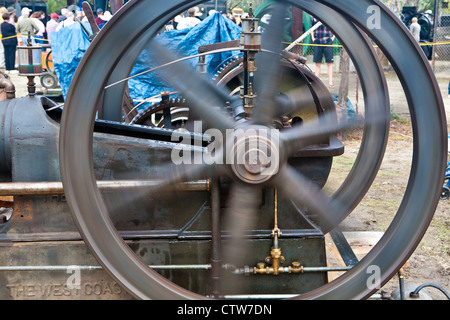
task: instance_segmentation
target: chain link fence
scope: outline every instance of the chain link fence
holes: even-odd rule
[[[437,78],[450,78],[450,13],[449,2],[443,1],[441,6],[439,6],[439,10],[437,16],[437,24],[435,27],[435,39],[433,56],[432,63],[433,69]]]
[[[433,42],[433,34],[430,29],[431,26],[422,24],[423,31],[427,34],[425,41],[421,41],[422,48],[429,59],[433,69],[437,78],[450,78],[450,0],[437,0],[439,3],[439,9],[436,16],[436,20],[430,17],[430,22],[433,23],[432,20],[436,21],[434,29],[435,37]],[[312,58],[314,50],[314,45],[310,44],[310,38],[309,36],[302,42],[302,48],[296,48],[292,51],[299,53],[303,53],[304,56]],[[333,44],[335,46],[333,50],[336,62],[339,62],[341,50],[338,39],[336,39]],[[339,71],[338,65],[336,66],[334,71]],[[384,59],[383,54],[379,58]]]

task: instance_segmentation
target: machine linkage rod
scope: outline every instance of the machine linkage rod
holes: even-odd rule
[[[60,195],[64,194],[64,190],[62,182],[9,182],[7,183],[0,183],[0,196],[12,196],[35,195]],[[103,180],[96,182],[100,190],[106,192],[118,191],[131,188],[146,188],[157,187],[163,182],[159,180],[110,180],[112,181]],[[209,191],[209,180],[200,180],[196,181],[182,183],[174,188],[180,191]]]
[[[96,270],[100,270],[104,269],[100,266],[78,266],[75,265],[71,266],[0,266],[0,271],[66,271],[70,269],[77,269],[85,271]],[[203,265],[153,265],[149,266],[150,269],[159,270],[207,270],[211,269],[211,264],[205,264]]]
[[[239,300],[260,300],[277,299],[275,300],[284,299],[291,299],[297,297],[302,294],[239,294],[241,295],[235,294],[237,295],[224,295],[223,297],[224,299]],[[374,294],[367,299],[371,300],[379,300],[384,299],[382,295],[378,293]]]
[[[53,266],[0,266],[0,271],[65,271],[76,268],[80,270],[90,271],[91,270],[100,270],[104,269],[100,266],[79,266],[75,265],[59,266]],[[155,270],[208,270],[212,269],[211,264],[197,264],[195,265],[149,265],[148,268]],[[303,273],[310,272],[324,272],[343,271],[347,271],[351,269],[351,267],[303,267]],[[243,274],[247,273],[244,268],[240,268],[233,271],[234,274]]]

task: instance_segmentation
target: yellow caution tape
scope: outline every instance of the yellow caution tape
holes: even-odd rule
[[[17,37],[23,37],[19,34],[13,36],[10,36],[5,38],[4,39],[0,33],[0,40],[4,40]],[[31,37],[31,38],[45,41],[50,41],[47,39],[41,38]]]
[[[322,47],[335,47],[339,48],[344,46],[337,44],[330,45],[320,44],[298,43],[297,43],[298,46],[303,46]],[[419,43],[420,46],[430,46],[445,45],[449,45],[450,41],[442,41],[444,42],[440,42],[432,43],[433,42],[425,43]],[[18,37],[21,35],[17,35],[4,38],[3,38],[0,33],[0,40],[4,40],[16,37]],[[33,38],[45,41],[49,41],[48,39],[31,37]],[[284,44],[288,44],[289,45],[293,43],[289,42],[281,42]],[[374,45],[375,48],[379,46],[375,45]]]
[[[322,47],[337,47],[339,48],[344,46],[342,45],[336,44],[332,45],[318,44],[299,43],[296,45],[303,46]],[[444,42],[440,42],[432,43],[434,42],[424,43],[419,43],[420,46],[430,46],[445,45],[449,45],[450,43],[450,41],[442,41]],[[292,44],[288,42],[287,42],[283,42],[283,44]],[[376,48],[379,46],[375,45],[373,46]]]

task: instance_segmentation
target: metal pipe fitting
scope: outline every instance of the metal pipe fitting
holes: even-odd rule
[[[15,86],[11,80],[7,77],[4,75],[0,73],[0,89],[4,89],[6,94],[6,98],[9,100],[14,99],[15,97],[15,93],[16,91]]]

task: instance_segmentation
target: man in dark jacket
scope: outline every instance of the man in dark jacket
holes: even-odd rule
[[[18,42],[17,40],[16,29],[14,25],[9,22],[10,17],[10,13],[4,13],[2,17],[4,21],[0,26],[1,30],[2,38],[2,43],[4,47],[5,63],[5,67],[8,72],[17,72],[15,69],[15,59],[16,55],[15,55]]]

